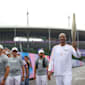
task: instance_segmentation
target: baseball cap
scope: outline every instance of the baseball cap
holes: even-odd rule
[[[3,49],[3,45],[0,44],[0,49]]]
[[[18,51],[18,48],[14,47],[13,46],[12,51]]]
[[[41,48],[38,52],[38,54],[43,53],[44,53],[44,50],[42,49]]]

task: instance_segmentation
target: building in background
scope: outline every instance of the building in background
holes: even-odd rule
[[[70,43],[72,42],[71,32],[72,31],[64,28],[60,29],[62,28],[50,28],[50,36],[49,33],[49,28],[37,27],[0,27],[0,43],[4,45],[6,47],[13,48],[11,47],[16,46],[18,47],[20,51],[29,52],[27,51],[31,52],[36,53],[38,49],[43,47],[45,50],[46,54],[49,54],[49,51],[51,51],[51,49],[57,42],[58,44],[58,37],[59,33],[63,32],[66,33],[67,37],[67,42]],[[85,31],[77,31],[78,35],[78,39],[77,39],[79,42],[79,48],[81,49],[85,49],[85,40],[84,35],[85,37]],[[49,50],[49,46],[50,44],[50,48]],[[50,38],[50,43],[49,41]],[[16,37],[16,41],[15,39]]]

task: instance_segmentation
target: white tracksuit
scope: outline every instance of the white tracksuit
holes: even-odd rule
[[[54,69],[54,74],[56,78],[56,85],[71,85],[72,79],[72,56],[73,54],[76,58],[77,57],[77,53],[76,52],[72,46],[67,44],[65,46],[61,46],[60,44],[55,46],[54,46],[52,50],[51,57],[49,64],[49,66],[48,71],[52,71],[50,70]]]

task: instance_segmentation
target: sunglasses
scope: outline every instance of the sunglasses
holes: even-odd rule
[[[39,54],[43,54],[45,53],[41,53]]]
[[[11,51],[14,52],[18,52],[15,50]]]

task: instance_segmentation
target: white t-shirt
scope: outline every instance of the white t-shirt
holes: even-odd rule
[[[54,75],[72,75],[72,56],[73,54],[76,58],[77,57],[77,53],[76,52],[72,46],[67,44],[65,46],[61,46],[60,44],[55,46],[54,46],[52,50],[51,57],[49,65],[48,71],[51,71],[54,67]]]

